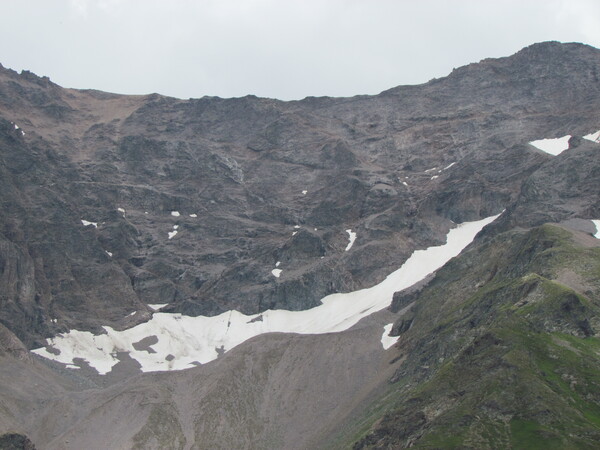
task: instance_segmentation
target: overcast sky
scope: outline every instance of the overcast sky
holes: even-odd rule
[[[600,1],[596,0],[453,0],[194,0],[0,0],[0,64],[16,70],[28,69],[65,87],[92,88],[113,92],[132,94],[158,93],[183,98],[209,96],[237,97],[249,94],[282,99],[299,99],[309,95],[349,96],[359,94],[374,94],[400,84],[416,84],[447,75],[453,68],[488,57],[507,56],[532,43],[548,40],[586,43],[600,48]]]

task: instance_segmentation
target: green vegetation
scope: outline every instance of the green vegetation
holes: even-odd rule
[[[406,447],[425,448],[517,448],[530,449],[597,448],[600,441],[600,339],[594,336],[600,332],[600,247],[582,247],[567,230],[555,226],[545,225],[526,232],[509,232],[493,238],[448,263],[417,299],[413,327],[400,338],[406,360],[400,367],[388,393],[373,402],[372,406],[357,423],[352,438],[356,448]]]

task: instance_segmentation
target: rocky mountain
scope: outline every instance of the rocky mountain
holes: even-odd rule
[[[421,85],[396,87],[375,96],[307,98],[293,103],[255,97],[178,99],[157,95],[127,96],[62,88],[43,76],[0,68],[0,345],[1,369],[0,445],[45,448],[548,448],[593,448],[600,435],[598,335],[600,321],[600,203],[600,51],[585,45],[548,42],[532,45],[507,58],[483,60]],[[340,319],[351,304],[372,295],[389,275],[424,249],[442,246],[459,224],[488,218],[456,252],[429,269],[432,255],[415,264],[425,273],[407,272],[389,303],[366,312],[346,327],[322,328],[326,334],[290,335],[299,328],[269,328],[286,311],[315,311],[309,321]],[[218,359],[187,370],[150,374],[120,333],[136,333],[133,346],[138,353],[166,355],[171,369],[188,353],[163,336],[178,334],[198,346],[206,344]],[[282,334],[244,335],[230,347],[210,330],[209,321],[222,320],[223,333],[238,334],[245,323]],[[549,154],[530,142],[567,136],[564,152]],[[91,357],[111,338],[110,356],[118,363],[101,370]],[[324,314],[321,300],[332,293],[347,293],[345,305]],[[160,333],[134,331],[162,322]],[[390,328],[396,345],[383,349]]]

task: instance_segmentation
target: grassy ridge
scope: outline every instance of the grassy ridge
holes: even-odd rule
[[[343,445],[353,441],[355,448],[413,447],[418,448],[596,448],[600,439],[600,340],[594,336],[600,331],[600,248],[580,245],[570,232],[556,226],[546,225],[528,231],[504,233],[474,248],[447,264],[417,299],[412,327],[399,337],[399,351],[406,359],[397,372],[387,394],[375,400]]]

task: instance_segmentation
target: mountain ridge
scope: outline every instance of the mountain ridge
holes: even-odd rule
[[[45,77],[0,68],[0,335],[6,410],[0,414],[1,431],[26,435],[47,448],[95,448],[106,430],[117,430],[113,446],[133,448],[196,448],[218,444],[254,448],[263,446],[384,448],[388,446],[509,446],[532,442],[532,435],[569,443],[562,431],[568,420],[554,409],[569,398],[563,384],[544,381],[521,362],[529,337],[535,348],[535,363],[547,367],[549,351],[573,362],[573,354],[556,348],[565,340],[588,357],[593,352],[597,326],[597,287],[576,258],[596,264],[596,250],[581,250],[580,243],[595,244],[593,219],[600,219],[598,143],[579,138],[600,129],[600,51],[584,45],[552,42],[532,45],[510,57],[483,60],[425,84],[392,88],[372,97],[312,98],[288,102],[253,97],[180,100],[155,94],[132,96],[62,88]],[[151,320],[157,306],[161,312],[194,316],[215,316],[234,309],[251,316],[275,309],[308,310],[328,294],[354,291],[378,284],[416,250],[442,244],[455,224],[494,215],[505,209],[501,217],[479,234],[468,248],[420,285],[395,295],[391,310],[366,319],[340,335],[297,337],[276,334],[253,338],[209,364],[163,376],[141,375],[124,350],[114,371],[100,377],[81,359],[68,368],[25,352],[46,345],[46,339],[74,329],[102,334],[104,325],[120,331]],[[508,387],[491,400],[484,433],[472,419],[483,406],[472,400],[498,380],[488,375],[456,397],[447,386],[460,384],[460,368],[494,366],[496,360],[509,373],[524,373],[539,390],[553,390],[545,400],[553,420],[545,423],[522,407],[508,411],[504,400],[515,393]],[[590,367],[574,363],[572,374],[555,365],[551,369],[580,381],[581,395],[596,395]],[[554,157],[529,144],[534,140],[572,135],[568,149]],[[592,419],[578,425],[576,444],[585,447],[596,430]],[[534,291],[537,303],[529,318],[537,329],[526,330],[520,311]],[[385,351],[379,338],[391,321],[400,344]],[[338,372],[336,388],[325,397],[318,383]],[[586,401],[575,406],[572,414],[595,415],[594,405]],[[305,378],[281,376],[297,369],[298,361],[305,361]],[[218,414],[193,407],[208,398]],[[152,353],[152,335],[136,344]],[[444,342],[443,336],[462,336],[462,344]],[[517,275],[508,269],[513,263],[529,272]],[[501,426],[491,411],[498,411],[509,421]],[[448,423],[462,430],[449,440]],[[284,418],[275,404],[286,398]],[[120,423],[106,419],[113,408]],[[261,362],[253,365],[251,354],[256,351]],[[294,417],[295,401],[303,407]]]

